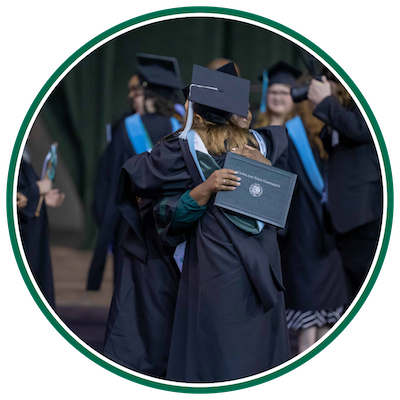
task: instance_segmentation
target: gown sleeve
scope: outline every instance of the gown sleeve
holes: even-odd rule
[[[162,198],[156,205],[153,212],[157,230],[167,245],[175,246],[185,240],[186,240],[185,230],[191,227],[198,219],[202,217],[208,206],[200,206],[190,195],[190,189],[181,195],[166,197]]]
[[[117,193],[117,203],[123,195],[128,196],[134,195],[145,198],[159,198],[165,196],[172,196],[183,193],[193,185],[191,178],[187,170],[179,141],[180,139],[174,138],[174,139],[162,142],[158,144],[152,149],[151,153],[145,152],[130,158],[124,165],[121,172]]]
[[[164,210],[166,220],[172,221],[171,215],[176,207],[182,194],[189,189],[193,188],[194,184],[188,171],[182,154],[181,145],[177,137],[162,142],[153,147],[151,153],[146,152],[135,156],[129,159],[122,168],[116,192],[116,203],[123,216],[142,243],[145,247],[145,240],[144,233],[141,227],[139,211],[137,202],[137,198],[150,199],[155,203],[160,202],[166,197],[165,203],[157,205],[158,209]],[[168,230],[164,222],[159,227],[164,230],[164,234],[160,231],[163,240],[167,238]],[[156,218],[160,216],[155,214]]]
[[[362,143],[371,141],[371,136],[369,130],[361,113],[355,105],[349,110],[342,106],[340,102],[333,96],[329,96],[317,105],[313,113],[313,115],[337,131],[341,137],[354,142]]]
[[[288,148],[288,135],[287,130],[285,126],[269,126],[265,127],[256,129],[263,137],[267,147],[267,157],[271,162],[273,166],[281,169],[286,170],[287,166]]]
[[[186,191],[181,197],[177,206],[172,222],[172,229],[183,229],[188,227],[195,223],[198,219],[202,217],[207,207],[207,205],[201,206],[189,195],[190,191]]]

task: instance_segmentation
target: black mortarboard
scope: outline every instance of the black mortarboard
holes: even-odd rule
[[[215,70],[218,71],[232,75],[237,77],[238,75],[237,71],[233,62],[232,61]],[[190,84],[182,89],[182,92],[185,98],[186,100],[189,94],[189,90]]]
[[[208,121],[220,125],[226,124],[230,119],[233,114],[247,116],[248,110],[250,86],[250,81],[242,78],[237,77],[236,68],[232,69],[230,65],[226,65],[217,70],[210,69],[196,65],[193,65],[192,82],[189,88],[189,94],[187,98],[189,101],[188,114],[185,127],[178,137],[181,139],[187,139],[189,133],[193,122],[193,112],[197,113]]]
[[[233,62],[232,61],[224,65],[217,69],[217,71],[218,71],[229,74],[233,76],[239,77],[237,71]]]
[[[250,81],[233,75],[216,70],[212,70],[198,65],[193,66],[192,82],[190,92],[188,99],[196,104],[194,110],[205,118],[216,123],[222,123],[223,121],[213,118],[213,114],[216,116],[220,116],[226,121],[230,119],[231,114],[235,114],[246,117],[248,110],[250,85]]]
[[[150,90],[164,97],[171,97],[175,91],[183,86],[181,79],[178,63],[176,59],[177,58],[139,53],[137,54],[138,66],[137,71],[141,84],[146,90]]]
[[[296,86],[296,80],[301,76],[301,71],[294,67],[282,61],[280,61],[268,69],[268,78],[269,82],[268,85],[270,86],[273,84],[283,84],[291,86],[291,87]]]

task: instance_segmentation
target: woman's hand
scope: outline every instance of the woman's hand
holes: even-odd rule
[[[210,176],[204,183],[206,191],[209,191],[210,195],[219,191],[226,191],[233,190],[240,185],[240,177],[236,176],[237,172],[230,169],[223,168],[219,170],[214,171]]]
[[[206,205],[210,198],[212,194],[216,193],[219,191],[230,191],[235,190],[236,187],[240,185],[241,178],[237,177],[234,170],[224,168],[224,169],[217,170],[212,173],[207,180],[196,187],[189,193],[192,198],[197,201],[200,206]]]
[[[63,202],[65,198],[65,194],[59,192],[59,189],[51,189],[45,196],[45,201],[46,205],[55,208],[60,207]]]
[[[22,194],[23,193],[17,192],[17,208],[20,209],[25,208],[28,202],[28,201],[27,197]]]
[[[317,105],[322,102],[325,98],[331,96],[332,94],[332,90],[331,85],[326,77],[327,76],[321,76],[321,81],[315,80],[317,79],[312,79],[308,92],[307,97],[310,102],[316,106]]]
[[[36,183],[39,189],[39,193],[40,195],[44,195],[48,193],[51,190],[52,186],[52,182],[47,178],[46,178],[42,180],[38,180]]]
[[[259,150],[253,147],[247,145],[246,144],[244,149],[241,149],[233,148],[232,151],[234,154],[238,154],[243,156],[268,165],[272,165],[271,164],[270,160],[269,160],[261,154]]]

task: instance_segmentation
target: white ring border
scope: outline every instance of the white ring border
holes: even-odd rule
[[[116,368],[124,372],[142,379],[161,384],[179,387],[192,388],[215,388],[243,383],[267,376],[294,363],[305,356],[330,336],[354,308],[365,289],[375,269],[377,260],[382,248],[383,239],[387,218],[387,186],[386,175],[382,173],[383,197],[383,213],[379,241],[371,267],[362,287],[350,306],[335,325],[323,337],[307,350],[276,367],[262,373],[231,381],[214,383],[189,383],[169,381],[156,378],[136,372],[124,367],[105,357],[96,351],[79,338],[58,316],[50,306],[38,287],[27,262],[21,240],[19,229],[15,229],[18,246],[27,273],[37,293],[53,317],[66,332],[77,342],[96,357]],[[33,125],[44,104],[55,88],[66,75],[81,61],[98,48],[119,36],[141,27],[164,21],[187,18],[202,17],[233,20],[245,23],[265,29],[279,35],[301,47],[312,55],[331,70],[337,78],[351,95],[361,112],[371,133],[379,160],[381,171],[385,172],[385,168],[382,155],[377,137],[367,114],[355,94],[339,74],[320,56],[297,39],[277,29],[260,22],[238,16],[216,13],[195,12],[197,13],[186,13],[163,16],[140,22],[134,25],[121,30],[109,36],[93,46],[78,58],[64,70],[43,97],[31,118],[27,127],[18,153],[13,186],[13,193],[17,193],[18,173],[21,162],[23,150]],[[18,222],[16,202],[14,202],[13,207],[14,226],[18,228]]]

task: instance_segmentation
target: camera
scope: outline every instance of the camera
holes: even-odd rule
[[[295,87],[291,88],[291,93],[292,99],[294,103],[299,103],[305,100],[307,100],[307,97],[309,89],[309,85],[305,86],[299,87]],[[314,79],[321,81],[322,81],[320,76],[315,76]]]

